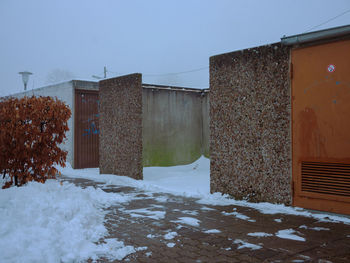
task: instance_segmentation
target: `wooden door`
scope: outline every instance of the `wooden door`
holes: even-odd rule
[[[311,209],[350,214],[350,40],[335,42],[292,50],[292,149],[293,189],[293,205]]]
[[[82,90],[75,90],[75,124],[74,131],[75,135],[74,142],[74,169],[99,167],[99,98],[98,91]]]

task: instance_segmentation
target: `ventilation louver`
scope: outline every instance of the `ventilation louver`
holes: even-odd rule
[[[350,164],[338,163],[312,162],[302,162],[301,173],[302,180],[301,185],[302,191],[323,194],[333,195],[346,197],[350,197]]]

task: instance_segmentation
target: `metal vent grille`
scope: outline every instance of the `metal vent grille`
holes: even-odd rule
[[[302,191],[324,194],[333,195],[339,196],[350,197],[350,164],[336,163],[312,162],[302,162],[301,173],[301,185]]]

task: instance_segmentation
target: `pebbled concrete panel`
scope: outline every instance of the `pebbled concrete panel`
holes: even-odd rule
[[[124,176],[128,176],[137,179],[143,179],[142,166],[142,78],[141,74],[131,74],[125,76],[104,80],[99,82],[100,92],[100,173],[107,173]]]
[[[215,56],[210,58],[210,115],[211,187],[211,192],[219,192],[254,201],[264,201],[291,204],[291,144],[290,121],[291,117],[289,71],[289,48],[278,43]]]

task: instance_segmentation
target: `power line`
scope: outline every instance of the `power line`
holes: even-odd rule
[[[329,22],[335,20],[335,19],[340,17],[350,12],[350,9],[347,10],[340,14],[334,17],[333,17],[326,21],[320,24],[315,26],[304,32],[305,33],[309,32],[315,29],[316,28],[328,23]]]
[[[186,71],[176,72],[169,73],[155,74],[149,74],[147,73],[141,75],[151,77],[154,76],[163,76],[174,75],[187,74],[189,73],[201,71],[209,68],[209,66],[204,66],[206,67],[202,67]],[[111,71],[112,70],[108,70],[108,72],[115,73],[113,74],[123,75],[123,73]]]
[[[201,71],[209,68],[209,66],[205,66],[205,67],[198,68],[186,71],[176,72],[169,73],[157,74],[144,74],[142,75],[149,76],[158,76],[175,75],[185,74],[189,73]]]

